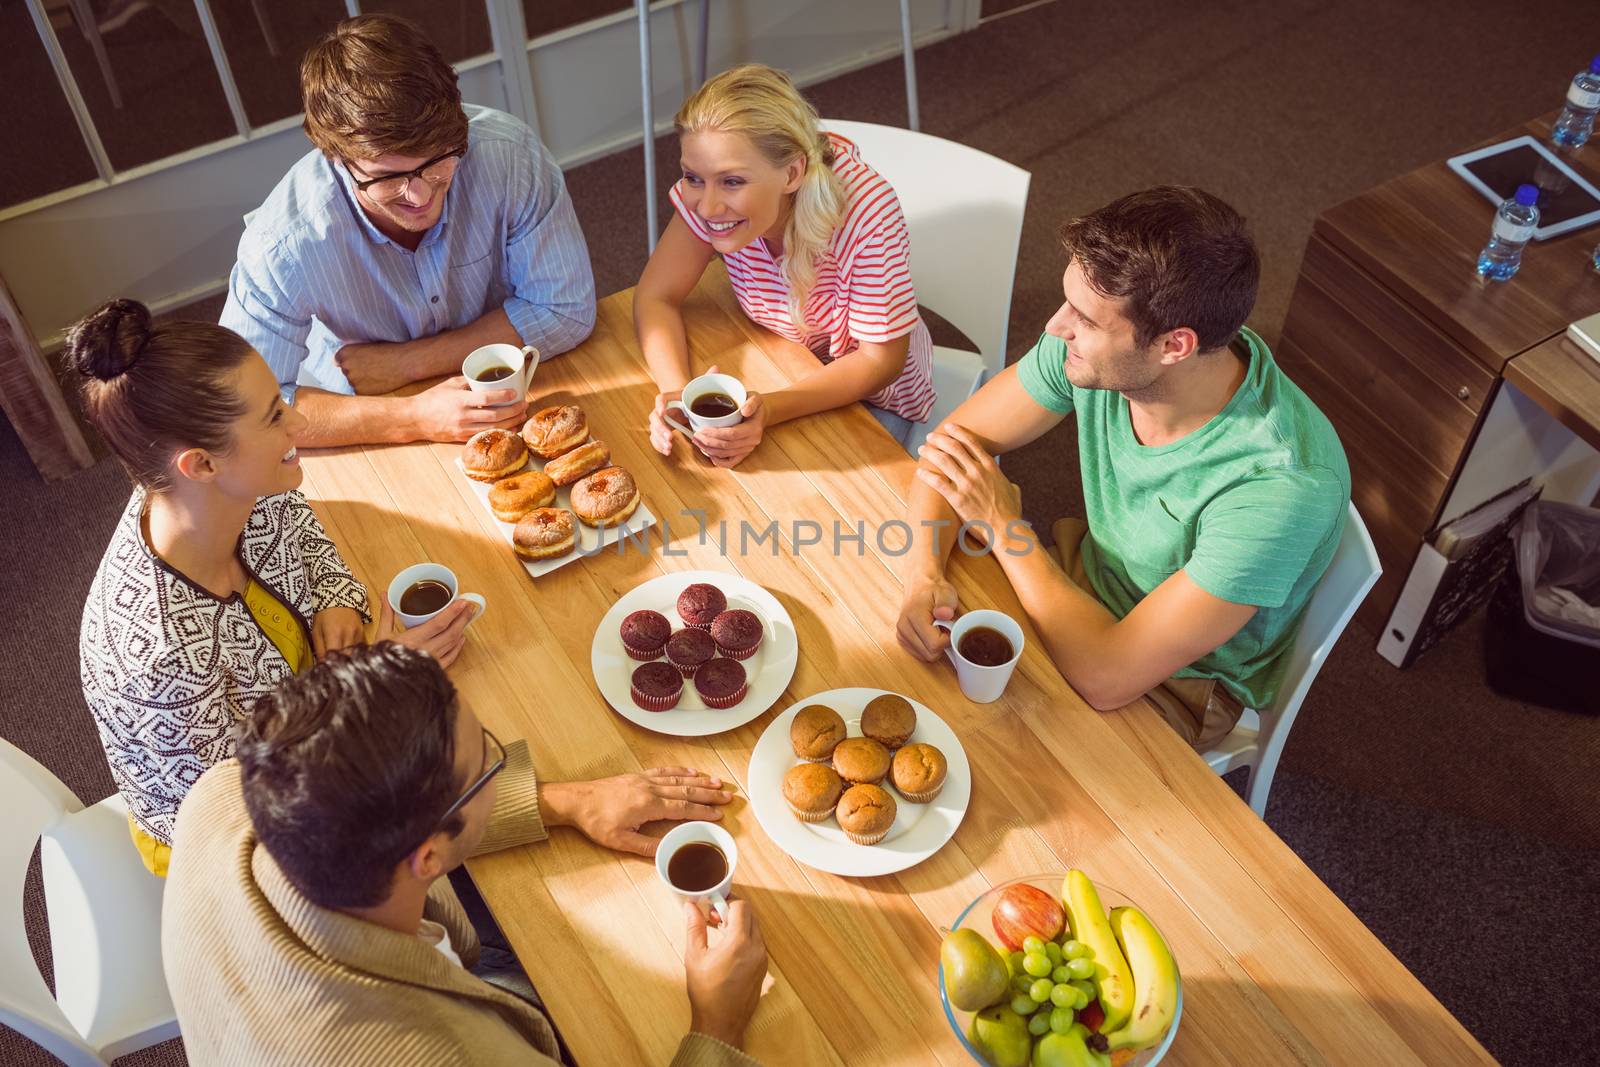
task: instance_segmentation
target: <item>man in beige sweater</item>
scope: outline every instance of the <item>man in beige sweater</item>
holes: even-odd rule
[[[659,819],[718,818],[729,797],[718,781],[686,768],[659,769],[592,782],[538,784],[524,742],[503,747],[457,699],[452,685],[432,658],[388,642],[332,657],[262,699],[241,728],[236,759],[217,764],[196,783],[180,809],[163,910],[163,962],[189,1058],[193,1064],[402,1065],[555,1064],[562,1055],[550,1022],[539,1005],[473,976],[479,941],[445,875],[471,855],[545,838],[545,826],[570,825],[606,846],[649,855],[656,840],[638,833],[642,824]],[[701,912],[685,904],[689,935],[685,962],[692,1029],[679,1046],[673,1067],[754,1067],[739,1048],[768,967],[765,945],[747,902],[734,900],[726,930],[711,944]]]

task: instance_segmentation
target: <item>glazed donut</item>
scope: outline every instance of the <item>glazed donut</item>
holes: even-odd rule
[[[609,464],[610,450],[600,441],[589,441],[546,463],[544,470],[556,486],[568,486]]]
[[[528,450],[524,441],[511,431],[500,429],[488,429],[474,435],[464,444],[462,456],[463,469],[469,478],[483,482],[493,482],[519,471],[527,462]]]
[[[518,557],[530,560],[546,559],[565,555],[575,547],[576,529],[572,514],[567,509],[543,507],[531,511],[518,521],[513,534],[513,549]]]
[[[522,430],[523,441],[540,457],[547,460],[555,458],[585,442],[589,434],[586,416],[581,408],[575,405],[563,405],[543,408],[528,419]]]
[[[622,524],[634,512],[640,501],[639,490],[632,476],[622,467],[613,466],[602,469],[578,481],[570,490],[570,502],[573,511],[580,520],[591,526],[606,527]]]
[[[504,522],[515,523],[530,511],[550,505],[556,496],[556,487],[547,475],[535,470],[527,470],[496,482],[488,493],[488,502],[496,518]]]

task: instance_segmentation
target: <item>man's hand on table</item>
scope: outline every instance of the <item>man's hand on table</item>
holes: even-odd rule
[[[720,808],[731,801],[733,794],[721,788],[721,780],[689,767],[656,768],[587,782],[557,782],[539,786],[540,811],[546,826],[573,826],[596,843],[609,848],[652,858],[660,840],[638,832],[645,823],[664,820],[720,820]]]
[[[510,389],[476,392],[469,388],[464,377],[458,375],[447,379],[409,398],[413,433],[418,439],[434,441],[464,441],[479,431],[495,428],[517,431],[526,419],[526,399],[517,399],[516,390]],[[517,401],[504,407],[489,406],[513,400]]]
[[[963,523],[985,523],[992,531],[1002,532],[1008,522],[1021,517],[1020,499],[1017,489],[1001,471],[994,459],[970,431],[954,423],[948,422],[928,435],[920,449],[916,477],[938,491]]]
[[[935,661],[949,647],[949,637],[945,630],[933,625],[933,620],[954,621],[959,600],[954,586],[941,576],[918,575],[906,581],[896,632],[899,643],[910,653],[927,662]]]
[[[733,896],[728,897],[729,917],[714,945],[710,943],[707,915],[692,902],[683,903],[687,930],[685,960],[687,992],[691,1007],[691,1029],[738,1048],[742,1045],[745,1030],[757,1006],[768,967],[767,950],[756,917],[748,902]]]
[[[407,345],[402,343],[382,342],[346,343],[335,352],[334,360],[358,395],[379,395],[391,392],[423,376],[412,373]]]

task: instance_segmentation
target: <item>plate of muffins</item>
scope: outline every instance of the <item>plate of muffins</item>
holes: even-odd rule
[[[520,433],[499,429],[481,431],[466,442],[457,461],[484,507],[495,517],[506,539],[531,576],[537,576],[579,558],[583,558],[653,525],[656,519],[642,501],[637,483],[625,468],[612,464],[608,446],[592,437],[586,416],[578,404],[544,407],[529,418]]]
[[[592,642],[591,665],[598,689],[620,715],[645,729],[676,736],[704,736],[738,728],[766,711],[785,692],[798,662],[798,639],[790,615],[769,591],[741,576],[711,571],[690,571],[663,575],[640,584],[618,600],[600,622]]]
[[[966,814],[971,792],[971,772],[963,749],[951,728],[926,706],[895,693],[873,688],[840,688],[797,701],[769,724],[751,752],[747,787],[752,808],[767,835],[795,860],[817,869],[846,876],[876,876],[904,870],[933,855],[952,836]]]

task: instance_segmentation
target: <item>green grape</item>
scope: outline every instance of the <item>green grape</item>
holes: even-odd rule
[[[1019,951],[1015,951],[1010,953],[1006,956],[1006,960],[1009,973],[1013,975],[1018,975],[1023,973],[1023,965],[1025,954]]]
[[[1026,995],[1017,995],[1010,1001],[1010,1008],[1019,1015],[1028,1015],[1032,1013],[1038,1008],[1039,1004]]]
[[[1072,1009],[1076,1007],[1078,992],[1067,984],[1056,984],[1051,992],[1050,1001],[1055,1007]]]
[[[1076,1000],[1074,1010],[1079,1011],[1083,1010],[1093,998],[1080,989],[1074,989]]]
[[[1054,982],[1063,986],[1071,981],[1072,977],[1066,966],[1062,965],[1054,968],[1051,977]]]
[[[1063,946],[1063,955],[1069,959],[1092,957],[1092,952],[1087,945],[1079,941],[1068,939]]]
[[[1057,1034],[1065,1034],[1070,1030],[1075,1020],[1075,1013],[1072,1009],[1058,1006],[1052,1009],[1048,1017],[1047,1028]],[[1030,1020],[1030,1032],[1032,1032],[1032,1024],[1035,1020]],[[1035,1016],[1036,1019],[1042,1016]]]
[[[1045,944],[1044,949],[1046,953],[1053,965],[1058,965],[1062,963],[1064,957],[1061,948],[1057,943],[1052,941]]]
[[[1028,993],[1035,979],[1024,973],[1013,976],[1011,983],[1011,987],[1014,993],[1024,995]]]
[[[1044,952],[1044,940],[1035,935],[1029,935],[1023,939],[1022,945],[1024,953],[1040,953]]]
[[[1027,1024],[1028,1032],[1034,1036],[1041,1036],[1051,1031],[1053,1027],[1053,1012],[1048,1014],[1040,1011],[1029,1018]]]
[[[1036,978],[1043,978],[1049,975],[1053,969],[1050,961],[1044,953],[1030,953],[1025,956],[1023,963],[1023,968],[1026,973]]]
[[[1094,963],[1090,960],[1082,957],[1069,960],[1066,965],[1073,978],[1084,980],[1092,978],[1095,972]]]
[[[1071,986],[1083,993],[1087,1000],[1092,1000],[1096,998],[1098,994],[1096,989],[1092,982],[1085,980],[1075,979],[1070,982]]]
[[[1046,978],[1039,978],[1032,985],[1029,991],[1029,995],[1032,1000],[1041,1004],[1050,1000],[1055,985]]]

